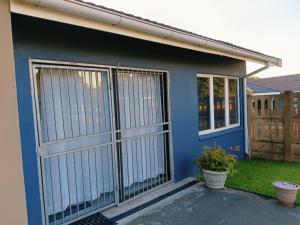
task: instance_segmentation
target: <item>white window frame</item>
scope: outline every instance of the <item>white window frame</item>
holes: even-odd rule
[[[206,130],[200,131],[198,131],[199,135],[207,134],[224,130],[240,126],[240,96],[239,79],[238,77],[209,74],[197,74],[197,79],[198,77],[203,78],[208,78],[209,80],[209,91],[210,111],[210,126],[211,128]],[[214,115],[214,97],[213,84],[213,80],[214,76],[216,78],[224,78],[225,98],[225,127],[217,128],[215,128]],[[234,124],[229,124],[230,122],[229,107],[229,84],[228,80],[231,79],[237,80],[237,101],[238,113],[237,118],[238,122]],[[197,89],[197,93],[198,95],[198,91]]]

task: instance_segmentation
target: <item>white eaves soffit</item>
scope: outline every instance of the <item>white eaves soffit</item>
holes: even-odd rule
[[[45,19],[84,27],[103,31],[140,39],[164,44],[213,54],[225,56],[238,59],[266,65],[277,66],[281,67],[282,63],[281,59],[237,46],[224,42],[205,37],[186,31],[164,25],[120,12],[80,1],[76,0],[11,0],[11,12]]]

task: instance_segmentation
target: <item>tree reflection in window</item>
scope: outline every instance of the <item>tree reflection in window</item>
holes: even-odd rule
[[[238,123],[238,109],[237,104],[238,100],[237,91],[237,80],[235,79],[230,79],[228,80],[229,92],[229,122],[230,124],[234,124]]]
[[[198,103],[199,123],[199,130],[201,131],[206,130],[211,128],[210,125],[210,106],[209,87],[209,78],[199,77],[197,78],[198,94]]]
[[[224,78],[220,78],[216,77],[213,80],[214,85],[213,89],[214,93],[214,114],[215,128],[218,128],[225,127],[225,87]]]

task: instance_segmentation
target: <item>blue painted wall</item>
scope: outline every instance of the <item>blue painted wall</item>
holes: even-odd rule
[[[68,61],[97,64],[116,65],[118,61],[122,66],[169,70],[170,74],[171,115],[173,124],[173,151],[175,170],[175,182],[195,174],[195,168],[192,161],[204,145],[220,144],[227,148],[231,146],[240,146],[240,151],[227,150],[244,158],[244,144],[242,83],[240,80],[241,120],[241,127],[199,137],[198,132],[197,91],[196,73],[206,73],[241,76],[245,74],[246,68],[244,61],[187,50],[107,33],[33,18],[19,15],[12,15],[15,58],[18,102],[19,108],[19,114],[23,160],[29,225],[38,225],[42,223],[38,176],[37,159],[35,141],[31,90],[29,68],[29,58],[39,59]]]

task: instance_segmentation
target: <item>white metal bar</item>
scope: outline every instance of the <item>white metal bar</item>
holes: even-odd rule
[[[112,131],[108,131],[110,132],[99,133],[101,134],[95,134],[84,136],[73,138],[71,138],[63,140],[53,141],[47,142],[47,145],[51,145],[62,144],[68,142],[79,141],[83,140],[87,139],[85,140],[90,140],[92,138],[100,138],[101,136],[108,135],[112,135]]]
[[[55,153],[46,155],[43,155],[44,158],[54,157],[55,156],[62,155],[68,153],[77,152],[81,152],[91,148],[92,147],[101,147],[113,144],[113,142],[106,142],[106,143],[90,146],[78,148],[64,151],[64,152]]]
[[[109,69],[108,78],[108,84],[109,90],[108,94],[110,106],[109,108],[110,120],[110,125],[112,133],[112,146],[111,144],[113,154],[112,157],[113,157],[114,167],[113,172],[114,170],[114,181],[115,187],[114,196],[115,202],[119,203],[119,196],[118,192],[119,190],[119,186],[120,186],[118,177],[119,177],[117,162],[117,157],[116,138],[116,134],[115,130],[116,128],[116,124],[114,123],[119,123],[119,117],[120,119],[119,113],[119,109],[118,107],[116,111],[115,105],[118,104],[115,102],[114,95],[115,92],[113,83],[113,76],[112,71],[113,70]],[[116,97],[119,97],[118,93],[116,93]],[[116,80],[118,80],[118,77],[115,77]],[[115,120],[113,119],[116,118]]]
[[[88,80],[89,88],[89,94],[91,110],[92,125],[93,129],[93,133],[96,133],[95,130],[94,112],[93,107],[93,102],[92,95],[93,97],[92,90],[92,84],[91,71],[87,71],[88,73],[88,77],[87,75],[89,82]]]
[[[108,171],[108,175],[109,191],[109,203],[113,202],[112,201],[111,194],[111,181],[110,166],[110,159],[108,146],[106,146],[106,150],[107,154],[106,155],[106,159],[108,159],[107,166]]]
[[[51,160],[49,157],[49,174],[50,176],[51,190],[52,206],[53,213],[54,219],[54,224],[56,225],[57,221],[56,216],[54,202],[53,186],[52,173],[51,164]],[[46,215],[49,216],[49,214]]]
[[[65,218],[64,217],[64,210],[63,203],[62,188],[61,176],[60,167],[60,156],[57,156],[58,164],[58,169],[59,167],[58,173],[58,177],[60,185],[60,196],[61,202],[62,212],[61,210],[62,216],[62,222],[64,223]]]
[[[75,157],[76,159],[75,154],[75,152],[73,152],[72,155],[73,155],[74,171],[75,186],[76,188],[75,187],[76,193],[75,191],[76,195],[76,200],[77,214],[77,218],[79,215],[79,206],[78,202],[79,204],[78,196],[77,181],[77,175],[75,163],[76,162]]]
[[[97,199],[97,208],[100,208],[100,197],[98,183],[99,185],[98,180],[98,165],[97,154],[98,156],[96,149],[97,148],[93,148],[93,151],[95,156],[94,160],[95,166],[95,175],[96,179]]]
[[[209,77],[209,91],[210,107],[210,129],[215,129],[214,112],[214,94],[213,87],[214,83],[213,81],[213,77]]]
[[[92,185],[91,174],[90,165],[91,167],[90,160],[90,149],[87,150],[88,164],[88,171],[89,177],[88,175],[89,179],[90,188],[91,200],[91,211],[95,210],[94,209],[93,195],[92,190]]]
[[[224,78],[224,83],[225,89],[224,87],[225,97],[224,95],[225,99],[225,125],[226,127],[229,126],[230,123],[229,122],[230,118],[229,120],[229,89],[228,78]]]
[[[144,171],[144,166],[142,162],[143,162],[143,155],[142,140],[142,136],[139,140],[140,152],[141,158],[140,163],[141,161],[142,175],[142,192],[146,191],[145,190],[145,184],[144,180],[145,182]]]
[[[68,96],[69,112],[70,121],[71,131],[71,135],[72,133],[71,137],[75,138],[74,137],[73,122],[72,115],[71,105],[70,92],[69,75],[68,77],[69,71],[67,68],[67,76],[66,74],[67,83],[68,89],[67,87]]]
[[[54,102],[53,87],[53,79],[52,70],[50,70],[50,77],[51,93],[51,98],[53,111],[54,121],[55,136],[55,140],[58,140],[57,133],[57,123],[56,119],[55,106]]]
[[[84,211],[85,213],[87,208],[86,201],[85,191],[85,187],[84,183],[85,185],[84,178],[85,180],[84,173],[83,164],[82,155],[82,151],[78,152],[80,153],[80,160],[81,170],[81,174],[83,182],[82,181],[83,193],[83,202],[85,207]]]
[[[152,124],[145,126],[138,127],[128,128],[123,129],[115,130],[115,132],[119,132],[118,133],[126,131],[126,132],[128,131],[132,131],[142,129],[146,129],[148,128],[161,126],[166,125],[170,125],[170,122],[163,122],[165,123]],[[109,133],[111,133],[110,131]]]
[[[38,123],[39,113],[37,107],[36,79],[36,75],[35,71],[36,71],[35,67],[30,61],[29,65],[30,83],[31,87],[32,105],[32,110],[34,115],[37,115],[33,117],[34,123],[35,130],[34,128],[35,136],[35,146],[39,146],[40,139],[39,141],[40,135],[39,137],[40,130],[40,126],[38,126],[39,121]],[[48,211],[45,202],[46,196],[43,191],[44,176],[42,175],[46,173],[44,173],[43,162],[39,156],[37,156],[37,166],[39,171],[38,174],[39,185],[39,189],[42,217],[43,218],[42,223],[44,225],[49,223],[48,218],[49,220],[48,216],[45,216],[45,213]],[[37,152],[38,148],[36,147],[35,151]]]
[[[105,98],[107,98],[107,92],[109,92],[109,84],[107,83],[104,85],[103,73],[101,73],[101,84],[102,94],[103,110],[104,114],[103,115],[104,117],[105,131],[108,131],[109,130],[107,118],[112,116],[108,114],[108,109],[109,108],[105,107],[105,102],[109,102],[109,100]],[[107,77],[107,81],[109,78],[109,77]],[[106,87],[107,89],[105,92]],[[108,74],[106,75],[108,76]]]
[[[48,192],[43,191],[44,189],[44,186],[43,184],[47,183],[46,182],[45,165],[44,167],[45,161],[43,158],[39,157],[39,159],[41,162],[41,179],[42,183],[40,184],[41,186],[39,187],[43,187],[43,188],[39,188],[43,190],[42,191],[43,195],[43,202],[42,200],[43,205],[42,206],[44,210],[43,209],[44,214],[45,220],[44,220],[47,225],[49,224],[48,205],[47,202],[46,204],[48,198],[47,193]]]
[[[79,114],[78,98],[77,90],[77,86],[76,75],[74,71],[74,77],[73,75],[75,90],[75,95],[76,99],[75,97],[76,103],[77,116],[78,128],[78,134],[80,137],[81,133],[81,128]]]
[[[251,156],[251,150],[249,140],[248,122],[248,110],[247,93],[247,79],[245,78],[243,78],[243,100],[244,118],[244,124],[245,134],[244,138],[245,146],[244,144],[245,152],[245,153],[249,155],[250,158]]]
[[[141,135],[136,135],[132,137],[127,138],[123,138],[116,141],[117,142],[122,142],[126,140],[135,139],[137,139],[141,137],[150,136],[154,136],[158,134],[164,133],[168,133],[171,131],[169,130],[163,130],[163,131],[151,133],[149,133]]]
[[[173,147],[172,124],[172,116],[171,109],[172,111],[171,104],[170,90],[171,88],[170,75],[168,71],[166,72],[165,72],[167,79],[167,83],[165,89],[166,87],[167,93],[167,102],[168,114],[168,118],[169,126],[168,124],[169,136],[168,140],[169,144],[169,149],[167,150],[168,152],[169,158],[167,158],[165,159],[167,164],[167,166],[169,162],[169,167],[168,165],[167,169],[170,169],[170,181],[174,181],[174,177],[175,171],[174,166]],[[164,181],[167,182],[168,180]],[[163,135],[165,135],[164,133]]]

